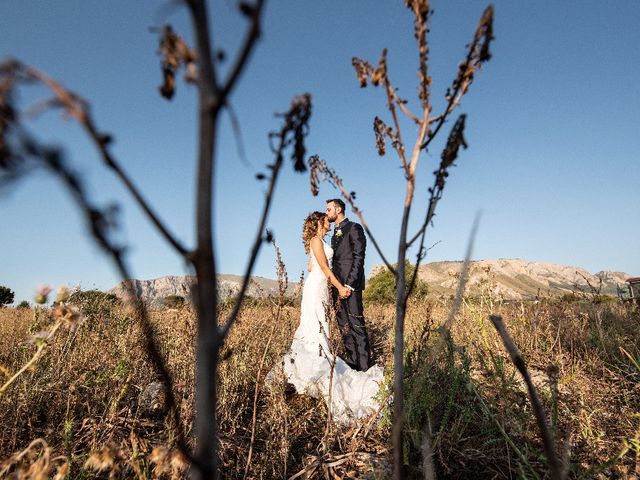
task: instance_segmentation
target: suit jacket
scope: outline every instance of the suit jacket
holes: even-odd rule
[[[331,245],[334,251],[333,256],[332,269],[338,280],[342,283],[350,286],[356,290],[364,290],[365,286],[364,266],[364,262],[366,246],[366,238],[362,226],[345,218],[334,230],[334,234],[331,240]]]

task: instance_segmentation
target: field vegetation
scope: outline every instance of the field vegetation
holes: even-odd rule
[[[546,412],[558,452],[562,454],[570,478],[637,478],[640,471],[640,315],[636,307],[614,303],[544,299],[537,302],[504,304],[488,295],[465,299],[449,333],[441,328],[450,310],[451,299],[424,297],[409,302],[406,329],[404,468],[407,478],[423,478],[433,473],[439,478],[547,478],[548,469],[524,382],[512,364],[487,316],[500,313],[523,355]],[[0,477],[33,478],[39,473],[69,478],[185,478],[187,464],[176,448],[174,428],[166,413],[162,389],[145,354],[143,334],[128,307],[109,296],[93,292],[71,298],[83,314],[78,322],[48,338],[38,337],[38,332],[48,329],[56,317],[52,308],[0,308],[0,361],[3,383],[30,360],[41,343],[46,343],[40,358],[1,394]],[[219,408],[221,475],[225,478],[288,478],[304,471],[299,478],[389,478],[392,466],[390,393],[392,389],[394,306],[369,299],[366,310],[375,358],[386,367],[387,384],[382,387],[380,413],[353,425],[328,424],[324,401],[293,393],[282,377],[278,368],[298,323],[299,309],[296,302],[267,299],[246,304],[225,345],[219,372]],[[175,380],[176,398],[188,431],[193,433],[195,315],[189,304],[179,304],[152,312],[151,319],[157,329],[161,351]]]

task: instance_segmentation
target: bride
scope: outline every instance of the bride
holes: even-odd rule
[[[300,323],[295,333],[290,350],[284,357],[284,372],[288,382],[292,384],[298,393],[305,393],[315,397],[321,396],[325,399],[334,419],[344,424],[353,418],[361,418],[375,412],[379,406],[376,398],[383,375],[382,367],[375,365],[365,372],[353,370],[330,349],[331,327],[328,320],[331,316],[331,296],[329,291],[328,282],[337,289],[341,297],[347,296],[350,290],[340,283],[331,270],[333,250],[323,239],[330,229],[330,223],[324,212],[313,212],[305,219],[302,236],[306,252],[309,256],[309,274],[303,286]]]

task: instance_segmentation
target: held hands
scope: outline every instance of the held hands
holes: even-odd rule
[[[338,290],[340,298],[343,299],[344,299],[348,298],[351,294],[351,289],[345,286],[341,286]]]

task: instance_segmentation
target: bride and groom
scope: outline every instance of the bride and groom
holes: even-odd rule
[[[361,225],[350,221],[345,216],[345,204],[339,199],[327,200],[326,212],[312,212],[304,221],[302,237],[306,252],[309,256],[308,275],[303,287],[300,322],[289,351],[284,358],[284,372],[288,382],[294,386],[297,392],[324,397],[335,419],[345,422],[354,417],[360,418],[375,412],[379,406],[376,398],[383,375],[382,368],[377,365],[371,366],[370,347],[363,314],[362,293],[365,285],[364,266],[366,239]],[[336,356],[330,340],[332,336],[331,325],[332,312],[334,311],[344,348],[344,359]],[[330,246],[323,239],[329,231],[331,222],[335,225]]]

